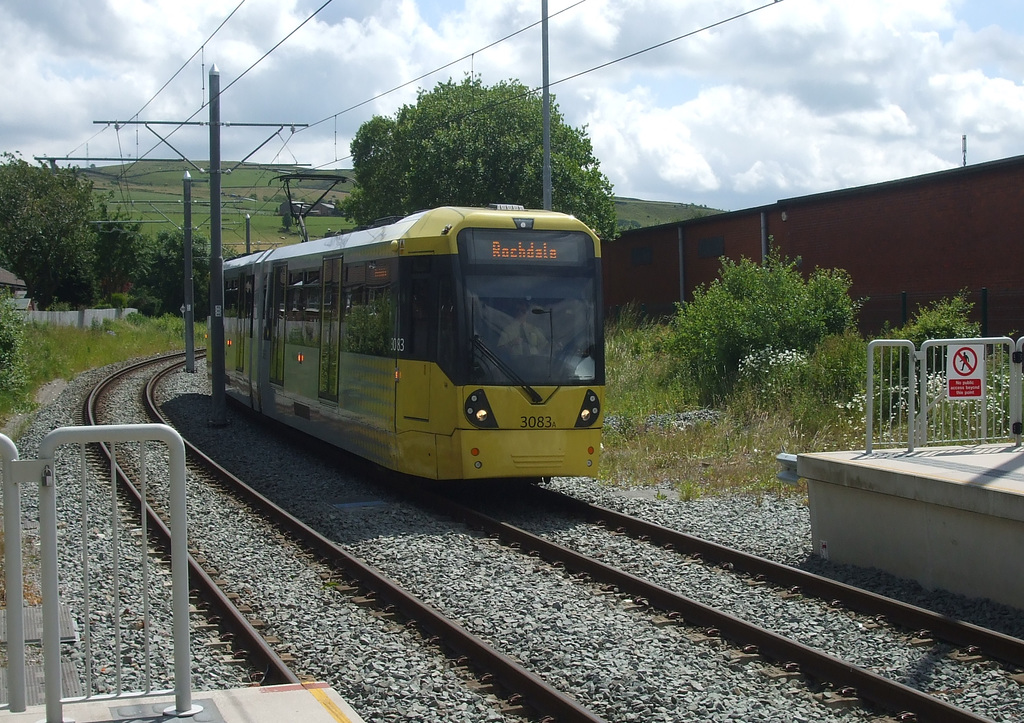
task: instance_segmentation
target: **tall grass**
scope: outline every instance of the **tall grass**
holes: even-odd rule
[[[102,322],[87,329],[32,323],[24,326],[21,353],[24,363],[24,379],[13,388],[0,390],[0,427],[16,413],[32,410],[36,392],[48,382],[59,379],[71,380],[81,372],[125,360],[184,348],[184,323],[181,318],[170,315],[154,319],[132,314],[123,320]],[[203,344],[205,325],[197,325],[195,335],[197,347]]]
[[[608,325],[606,341],[607,384],[606,419],[600,479],[610,485],[669,485],[684,499],[731,492],[762,494],[801,494],[803,490],[778,482],[776,454],[858,448],[863,445],[864,420],[862,403],[866,361],[866,342],[853,332],[827,337],[811,355],[769,350],[753,354],[742,361],[738,382],[713,410],[701,405],[699,392],[673,376],[674,361],[664,348],[669,331],[667,326],[618,322]]]

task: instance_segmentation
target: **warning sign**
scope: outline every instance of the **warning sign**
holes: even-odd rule
[[[984,382],[985,374],[984,345],[947,345],[947,397],[954,400],[979,399],[984,396]]]

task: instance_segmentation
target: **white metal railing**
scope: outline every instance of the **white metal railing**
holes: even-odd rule
[[[64,427],[49,432],[40,444],[38,460],[21,460],[12,441],[0,434],[4,496],[8,639],[8,706],[13,713],[26,710],[24,607],[21,544],[21,496],[28,484],[38,484],[41,583],[43,603],[43,659],[46,723],[62,723],[64,703],[78,700],[116,698],[171,692],[152,690],[153,660],[163,640],[151,623],[157,609],[166,610],[171,618],[175,704],[164,712],[168,715],[191,716],[203,709],[191,702],[191,685],[184,441],[171,427],[159,424]],[[134,542],[124,536],[116,496],[116,444],[138,443],[143,500],[147,494],[146,445],[149,441],[165,444],[168,454],[167,497],[170,511],[171,545],[171,587],[169,599],[157,595],[165,587],[151,584],[149,567],[147,518],[144,512],[127,537],[138,535],[140,549],[133,550]],[[62,698],[60,619],[62,574],[65,586],[81,585],[82,609],[76,612],[83,631],[82,660],[87,687],[84,697]],[[66,445],[79,445],[81,505],[79,539],[58,539],[58,488],[64,502],[69,502],[73,488],[58,476],[57,449]],[[85,445],[98,442],[110,446],[112,459],[109,487],[89,482],[86,472]],[[142,647],[143,684],[139,690],[124,691],[123,661],[139,657],[127,648],[128,639]],[[73,580],[69,564],[60,565],[60,545],[81,547],[81,580]],[[103,635],[96,641],[104,650],[102,658],[93,652],[92,621],[107,616],[112,624],[112,640]],[[97,498],[110,500],[109,520],[95,520],[88,510]],[[113,684],[105,683],[102,690],[93,690],[100,671],[113,674]],[[90,548],[94,550],[108,546],[101,558],[107,564],[91,563]]]
[[[874,340],[868,346],[866,409],[866,451],[871,452],[874,447],[905,447],[910,451],[923,445],[992,443],[1012,438],[1019,447],[1021,442],[1022,402],[1022,351],[1024,339],[1015,342],[1007,337],[927,340],[918,351],[909,340]]]

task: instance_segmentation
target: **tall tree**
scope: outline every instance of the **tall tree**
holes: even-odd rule
[[[8,153],[3,153],[0,168],[0,263],[24,280],[29,294],[44,309],[58,300],[72,305],[87,304],[93,300],[93,232],[90,224],[93,212],[92,183],[72,169],[50,169],[32,165]]]
[[[429,92],[421,91],[416,104],[403,106],[393,118],[376,116],[361,126],[351,145],[357,186],[342,206],[346,215],[363,225],[380,218],[442,205],[481,206],[496,202],[519,203],[532,208],[543,207],[542,99],[517,81],[506,81],[486,88],[478,78],[466,78],[460,83],[449,80]],[[555,103],[551,104],[552,209],[576,215],[606,239],[614,238],[616,227],[611,183],[602,172],[585,131],[566,125]]]
[[[107,299],[114,293],[130,291],[134,282],[146,276],[149,259],[152,254],[139,223],[130,221],[119,213],[111,216],[105,203],[100,203],[99,208],[99,221],[95,233],[94,276],[101,299]]]
[[[146,303],[145,311],[154,314],[179,314],[184,300],[184,232],[178,229],[160,231],[151,251],[151,256],[147,265],[148,273],[134,290],[140,298],[149,296],[152,303]],[[200,318],[209,312],[209,240],[198,234],[193,234],[193,244],[192,259],[194,306],[196,318]]]

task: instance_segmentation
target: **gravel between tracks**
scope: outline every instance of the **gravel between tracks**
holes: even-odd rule
[[[815,701],[798,681],[770,680],[754,669],[728,664],[721,649],[691,642],[677,626],[655,627],[646,611],[630,609],[622,600],[450,522],[427,515],[345,472],[343,466],[295,460],[295,449],[230,411],[228,428],[208,428],[208,385],[201,365],[197,374],[173,376],[164,407],[184,433],[227,467],[360,556],[478,634],[612,721],[859,721],[871,719],[864,710],[830,710]],[[254,604],[270,631],[289,642],[305,673],[330,682],[369,721],[488,721],[505,719],[488,696],[467,691],[461,672],[413,633],[352,605],[319,580],[309,562],[268,543],[268,531],[203,490],[190,489],[190,524],[209,558],[217,554],[222,576],[233,586],[265,596]],[[573,495],[776,560],[805,568],[1017,636],[1024,636],[1024,621],[1019,611],[920,588],[878,572],[839,567],[811,556],[808,510],[801,499],[790,497],[722,497],[680,502],[667,490],[615,490],[586,479],[557,479],[551,484]],[[905,681],[932,690],[955,690],[956,702],[997,721],[1014,721],[1024,706],[1024,689],[992,665],[949,665],[925,649],[914,659],[889,659],[880,644],[849,634],[844,655],[878,663]],[[41,410],[18,444],[24,458],[47,430],[66,422],[76,389],[89,382],[84,374],[50,407]],[[786,630],[812,644],[836,636],[839,623],[814,613],[787,621]],[[732,613],[744,616],[745,596],[693,565],[704,590]],[[607,532],[534,520],[548,535],[574,539],[577,546],[608,545]],[[656,576],[667,564],[624,539],[621,550],[605,550]],[[232,685],[232,675],[201,666],[194,676],[198,689]]]

